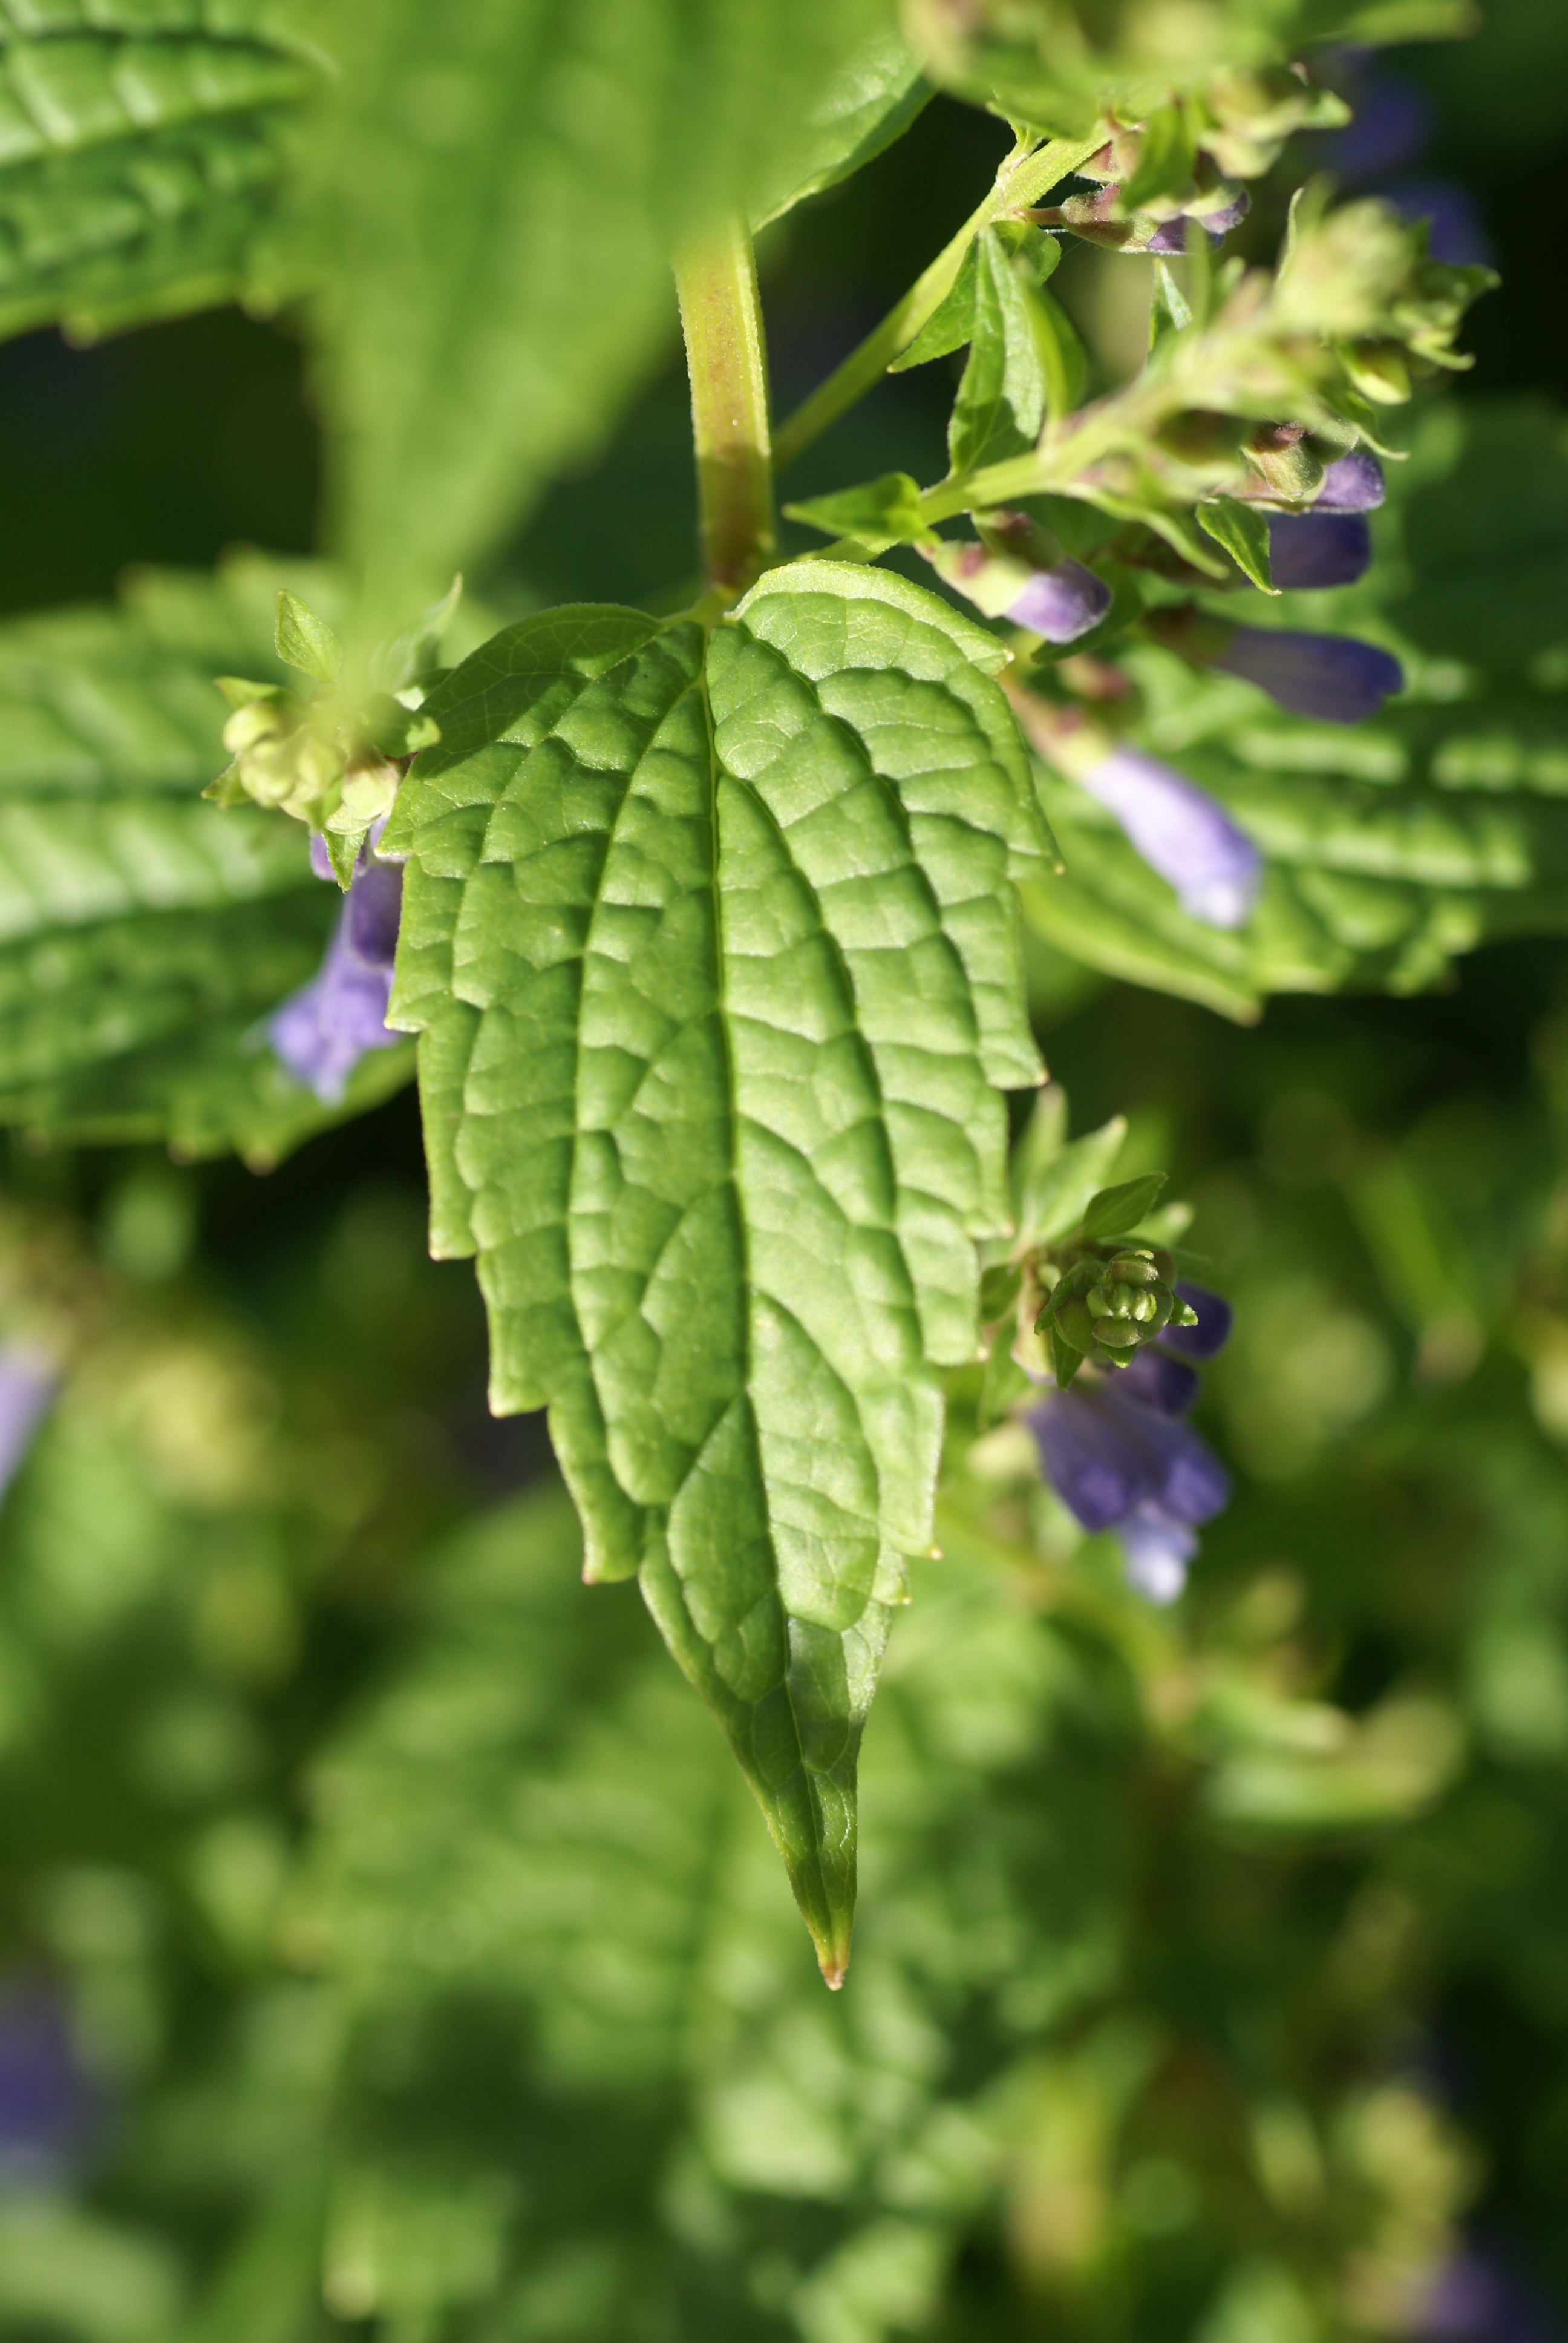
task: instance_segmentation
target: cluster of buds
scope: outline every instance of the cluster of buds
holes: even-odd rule
[[[974,515],[978,541],[939,541],[919,548],[942,578],[990,618],[1006,618],[1050,643],[1060,645],[1074,641],[1095,627],[1111,610],[1112,589],[1091,569],[1067,556],[1059,541],[1024,511],[1003,508]]]
[[[1155,1340],[1169,1328],[1197,1325],[1196,1314],[1175,1291],[1176,1264],[1168,1251],[1125,1239],[1109,1243],[1089,1243],[1059,1274],[1035,1321],[1036,1332],[1050,1334],[1057,1382],[1065,1388],[1085,1363],[1115,1368],[1126,1366],[1140,1347]]]
[[[339,882],[346,887],[369,829],[387,815],[410,757],[439,738],[439,729],[423,709],[428,678],[357,699],[337,691],[343,654],[332,631],[292,593],[279,593],[276,645],[280,659],[314,680],[319,689],[307,698],[274,684],[226,675],[216,684],[234,710],[221,736],[232,760],[204,794],[224,807],[247,801],[286,813],[326,838]]]

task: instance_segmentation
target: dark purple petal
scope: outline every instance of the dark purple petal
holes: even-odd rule
[[[1354,723],[1378,712],[1387,696],[1402,689],[1404,675],[1397,659],[1382,649],[1352,638],[1326,636],[1291,629],[1260,629],[1238,627],[1226,649],[1212,662],[1218,668],[1256,684],[1280,705],[1302,717],[1345,724]]]
[[[1098,624],[1111,608],[1111,588],[1091,570],[1069,558],[1053,567],[1034,572],[1007,612],[1011,620],[1056,645],[1070,642]]]
[[[1380,76],[1347,92],[1354,109],[1352,122],[1324,136],[1320,149],[1327,168],[1346,182],[1358,182],[1399,168],[1417,156],[1432,136],[1434,121],[1430,99],[1413,85],[1400,78]]]
[[[8,2181],[32,2186],[58,2184],[85,2135],[94,2110],[94,2092],[73,2051],[59,1996],[41,1984],[12,1985],[0,1996],[0,2186]]]
[[[1161,1345],[1178,1351],[1185,1356],[1205,1362],[1218,1354],[1230,1336],[1233,1319],[1232,1308],[1221,1297],[1194,1283],[1180,1280],[1175,1292],[1198,1315],[1196,1326],[1169,1326],[1159,1338]]]
[[[1240,190],[1231,204],[1223,209],[1202,216],[1197,223],[1206,231],[1212,245],[1217,246],[1229,232],[1236,226],[1250,209],[1250,197],[1245,190]],[[1150,238],[1146,249],[1154,254],[1181,256],[1187,251],[1187,231],[1191,216],[1180,215],[1160,226]]]
[[[1380,190],[1407,221],[1425,220],[1428,226],[1428,248],[1432,259],[1452,266],[1492,266],[1496,253],[1484,227],[1475,200],[1463,186],[1442,176],[1397,181]]]
[[[1150,1602],[1164,1606],[1177,1600],[1185,1588],[1189,1565],[1198,1548],[1198,1540],[1192,1528],[1170,1517],[1154,1503],[1141,1504],[1118,1528],[1117,1534],[1123,1549],[1125,1573],[1129,1584]]]
[[[1178,772],[1134,749],[1122,746],[1081,778],[1081,785],[1113,813],[1140,855],[1176,890],[1185,910],[1194,918],[1220,929],[1239,927],[1250,914],[1261,876],[1261,855],[1215,800]]]
[[[1200,1378],[1191,1367],[1150,1345],[1136,1351],[1126,1367],[1117,1373],[1116,1393],[1161,1415],[1173,1418],[1183,1414],[1193,1405],[1201,1389]]]
[[[1107,1529],[1124,1520],[1137,1505],[1155,1493],[1151,1463],[1141,1443],[1131,1435],[1125,1423],[1104,1405],[1105,1394],[1095,1386],[1050,1393],[1026,1418],[1038,1443],[1046,1477],[1081,1524],[1091,1532]]]
[[[0,1492],[4,1491],[22,1462],[55,1391],[57,1376],[41,1354],[18,1346],[0,1347]]]
[[[1370,450],[1358,447],[1327,467],[1312,507],[1314,512],[1364,512],[1381,507],[1386,498],[1386,485],[1380,462]]]
[[[404,872],[401,866],[367,861],[353,879],[347,900],[347,929],[353,949],[368,966],[392,968],[399,926]]]
[[[1225,1505],[1231,1490],[1227,1474],[1202,1441],[1186,1424],[1158,1415],[1121,1396],[1115,1386],[1096,1383],[1050,1394],[1029,1414],[1047,1477],[1082,1525],[1092,1532],[1118,1526],[1140,1506],[1152,1503],[1179,1523],[1194,1525],[1210,1518]]]
[[[1314,590],[1354,583],[1364,574],[1372,560],[1371,528],[1362,512],[1313,511],[1299,515],[1272,515],[1269,522],[1271,583],[1281,590]]]

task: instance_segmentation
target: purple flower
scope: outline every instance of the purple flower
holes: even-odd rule
[[[1198,218],[1197,223],[1209,235],[1211,244],[1217,246],[1227,233],[1235,227],[1250,208],[1250,198],[1245,190],[1240,190],[1229,206]],[[1160,225],[1150,238],[1146,249],[1152,254],[1181,256],[1187,251],[1187,230],[1193,216],[1180,215]]]
[[[1363,513],[1314,510],[1300,515],[1271,515],[1269,520],[1270,562],[1272,586],[1282,590],[1313,590],[1353,583],[1364,574],[1372,560],[1371,531]]]
[[[1227,647],[1211,660],[1217,668],[1254,683],[1282,707],[1300,716],[1344,724],[1355,723],[1379,711],[1386,696],[1403,688],[1402,666],[1390,653],[1360,640],[1288,629],[1258,629],[1237,627]]]
[[[1360,513],[1382,507],[1387,491],[1381,464],[1370,450],[1358,447],[1327,467],[1313,502],[1313,513],[1329,511]]]
[[[1428,228],[1428,249],[1432,259],[1455,266],[1492,266],[1495,251],[1483,226],[1474,199],[1462,184],[1441,176],[1392,181],[1379,190],[1403,217],[1411,221],[1425,219]]]
[[[58,2184],[80,2149],[93,2113],[94,2093],[73,2052],[59,1995],[40,1983],[13,1984],[0,1995],[0,2182],[32,2186]]]
[[[1435,2274],[1422,2305],[1415,2331],[1427,2343],[1549,2343],[1559,2331],[1547,2307],[1527,2284],[1491,2255],[1473,2248],[1455,2255]]]
[[[1432,136],[1433,116],[1430,99],[1413,85],[1398,77],[1379,75],[1366,80],[1349,93],[1354,108],[1352,121],[1322,137],[1325,166],[1342,180],[1352,182],[1364,180],[1401,167],[1418,155]]]
[[[1205,1362],[1217,1355],[1230,1337],[1233,1316],[1231,1306],[1220,1296],[1189,1281],[1178,1281],[1175,1290],[1180,1299],[1194,1312],[1198,1322],[1194,1326],[1169,1326],[1161,1337],[1161,1343],[1191,1358]]]
[[[327,1105],[340,1102],[354,1068],[368,1051],[392,1046],[403,1037],[385,1026],[401,910],[402,867],[378,861],[368,849],[363,851],[319,973],[275,1013],[267,1029],[274,1051],[286,1069]],[[312,861],[319,873],[321,862],[312,840]]]
[[[1166,1604],[1181,1594],[1197,1543],[1195,1531],[1227,1503],[1231,1486],[1224,1470],[1201,1438],[1179,1419],[1198,1394],[1197,1374],[1156,1344],[1141,1350],[1124,1371],[1084,1371],[1070,1389],[1049,1393],[1028,1415],[1048,1480],[1081,1524],[1091,1532],[1113,1530],[1122,1544],[1128,1581],[1150,1600]],[[1199,1328],[1176,1331],[1202,1335],[1202,1312]]]
[[[1178,772],[1133,748],[1120,747],[1080,777],[1081,787],[1113,813],[1141,858],[1175,889],[1187,913],[1207,924],[1226,929],[1241,926],[1250,914],[1261,876],[1261,857],[1256,846],[1238,829],[1218,802]]]
[[[1070,643],[1099,623],[1111,606],[1111,588],[1084,566],[1070,558],[1034,572],[1008,608],[1007,617],[1053,644]]]
[[[18,1345],[0,1347],[0,1493],[5,1489],[22,1462],[55,1391],[57,1376],[40,1353]]]

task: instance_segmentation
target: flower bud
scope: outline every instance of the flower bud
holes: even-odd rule
[[[1324,467],[1308,444],[1303,425],[1260,426],[1245,441],[1241,453],[1271,493],[1283,500],[1301,501],[1312,497],[1324,478]]]
[[[1353,387],[1372,403],[1391,405],[1404,403],[1411,397],[1411,382],[1405,348],[1393,340],[1368,341],[1347,345],[1342,353],[1346,370]]]
[[[1098,1342],[1109,1348],[1130,1348],[1137,1345],[1141,1338],[1138,1327],[1125,1320],[1106,1316],[1094,1320],[1093,1333]]]

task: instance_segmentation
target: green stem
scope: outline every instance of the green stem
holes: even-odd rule
[[[689,377],[699,505],[699,533],[706,581],[712,593],[727,603],[745,589],[772,558],[776,545],[765,349],[754,256],[746,224],[738,218],[716,234],[676,256],[675,270]]]
[[[981,230],[1004,215],[1030,208],[1105,143],[1107,130],[1101,126],[1085,140],[1054,140],[1034,150],[1017,146],[1004,162],[988,196],[905,296],[851,354],[780,426],[775,442],[775,464],[780,472],[876,384],[890,364],[910,346],[951,289],[971,244]]]

